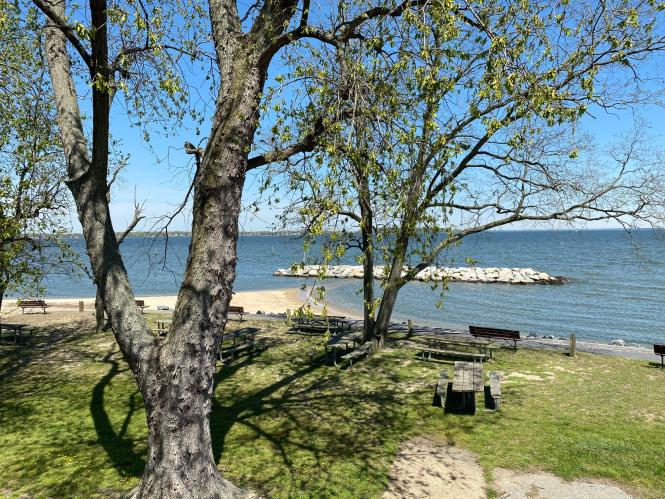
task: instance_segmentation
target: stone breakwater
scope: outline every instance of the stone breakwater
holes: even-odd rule
[[[460,267],[426,267],[415,276],[415,280],[422,281],[437,281],[487,283],[520,284],[562,284],[568,281],[562,276],[552,276],[544,272],[540,272],[530,268]],[[274,276],[295,277],[315,277],[319,276],[327,278],[363,278],[363,266],[343,265],[322,267],[318,265],[307,265],[288,269],[279,269],[273,273]],[[375,266],[374,271],[376,278],[382,277],[384,270],[384,266]],[[408,269],[404,268],[403,276]]]

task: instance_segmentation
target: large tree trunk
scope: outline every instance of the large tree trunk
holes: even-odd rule
[[[247,159],[258,123],[258,110],[269,61],[276,49],[267,50],[268,44],[284,31],[295,12],[296,1],[267,2],[249,34],[243,34],[234,0],[210,0],[210,10],[222,84],[217,100],[210,138],[194,180],[192,239],[183,283],[180,289],[170,331],[165,340],[157,339],[150,333],[144,318],[136,306],[111,221],[106,191],[110,95],[93,84],[93,153],[90,161],[63,31],[52,25],[46,29],[47,57],[56,100],[58,123],[68,164],[68,185],[74,197],[95,279],[115,337],[143,396],[149,430],[147,465],[134,497],[186,498],[195,497],[235,497],[240,492],[220,476],[213,458],[209,425],[217,353],[226,318],[235,273],[238,224]],[[94,29],[90,75],[109,78],[106,39],[106,0],[91,0],[91,18]],[[50,0],[49,5],[62,19],[65,10],[63,0]]]
[[[235,276],[237,226],[246,157],[256,126],[256,112],[264,74],[256,70],[250,71],[249,57],[237,56],[237,67],[229,68],[245,86],[232,85],[218,106],[213,130],[204,161],[196,180],[191,248],[186,273],[168,338],[160,341],[151,334],[143,317],[136,306],[110,218],[106,193],[108,142],[109,96],[93,87],[93,153],[90,161],[64,37],[61,30],[50,26],[46,31],[46,49],[58,114],[58,122],[68,163],[68,184],[75,200],[94,276],[117,342],[137,381],[146,409],[149,432],[147,465],[134,497],[234,497],[239,491],[222,478],[214,462],[209,428],[216,355]],[[104,2],[92,0],[92,25],[99,26],[96,35],[104,38]],[[93,43],[93,60],[104,65],[104,43]],[[53,1],[52,6],[61,17],[64,13],[64,3]]]
[[[149,430],[147,463],[139,486],[131,495],[135,498],[149,498],[237,497],[242,495],[240,490],[222,477],[217,468],[213,455],[209,419],[212,401],[213,377],[215,370],[215,356],[207,342],[199,342],[196,334],[189,334],[191,339],[184,348],[173,351],[168,347],[163,350],[159,360],[153,366],[155,373],[161,373],[148,381],[149,388],[143,391]]]

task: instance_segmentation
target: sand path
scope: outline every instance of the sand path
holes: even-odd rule
[[[420,436],[405,442],[397,454],[389,475],[390,484],[382,499],[413,498],[452,499],[486,499],[488,487],[481,467],[475,454],[459,447],[454,447],[427,437]],[[630,495],[616,485],[606,481],[584,479],[568,482],[552,474],[540,472],[530,473],[501,469],[495,469],[492,487],[500,499],[633,499]]]

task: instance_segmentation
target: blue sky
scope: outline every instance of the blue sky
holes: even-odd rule
[[[196,143],[205,138],[209,127],[209,119],[201,128],[201,136],[195,135],[196,125],[188,121],[168,138],[154,133],[149,145],[143,140],[143,131],[130,126],[129,121],[122,109],[122,102],[115,102],[112,116],[112,135],[121,141],[120,152],[129,155],[129,162],[112,192],[111,212],[116,230],[122,231],[131,218],[134,210],[134,198],[144,203],[144,213],[148,218],[139,228],[144,230],[153,226],[158,218],[174,210],[183,200],[188,187],[193,157],[185,154],[181,146],[186,140]],[[632,128],[635,114],[633,110],[618,111],[610,113],[600,109],[591,109],[591,114],[582,120],[582,129],[588,131],[602,144],[610,144],[620,139],[621,135]],[[665,142],[661,127],[665,120],[665,109],[654,104],[638,107],[637,112],[651,128],[647,132],[652,139],[654,147],[663,147]],[[267,230],[275,220],[275,211],[264,205],[256,216],[243,211],[240,221],[241,231]],[[257,196],[259,183],[257,179],[258,172],[249,172],[243,196],[244,205],[251,203]],[[171,230],[189,230],[191,221],[187,210],[171,224]],[[659,61],[654,59],[642,68],[646,73],[657,78],[657,86],[664,81],[659,74]],[[189,74],[188,79],[193,86],[208,86],[201,74]],[[280,71],[279,61],[275,60],[270,70],[273,76]],[[72,213],[72,230],[80,232],[80,225]],[[263,117],[263,126],[270,126],[271,117]],[[212,109],[212,101],[205,108],[205,113],[210,116]],[[82,102],[83,109],[89,108],[87,102]],[[86,88],[80,87],[81,95]]]

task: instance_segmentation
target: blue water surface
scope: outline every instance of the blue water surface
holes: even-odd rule
[[[483,267],[529,267],[555,275],[567,276],[571,282],[562,286],[452,283],[443,297],[443,309],[436,306],[441,299],[440,290],[432,290],[428,283],[409,283],[399,294],[394,319],[401,321],[411,319],[420,324],[460,326],[474,324],[518,329],[526,333],[552,334],[558,337],[575,333],[582,339],[606,341],[617,338],[644,344],[665,340],[665,236],[658,231],[641,230],[628,233],[622,230],[567,230],[563,231],[497,231],[469,237],[458,247],[450,249],[438,263],[463,266],[466,257],[472,257]],[[170,237],[166,250],[163,241],[130,236],[122,245],[123,257],[137,295],[169,295],[177,293],[186,261],[190,237]],[[262,236],[248,235],[241,237],[238,244],[237,291],[276,289],[299,287],[303,279],[272,277],[273,272],[303,258],[302,240],[291,236]],[[360,280],[331,279],[325,282],[329,302],[357,314],[361,313]],[[47,295],[51,297],[95,296],[94,286],[87,276],[59,275],[47,279]],[[80,252],[84,253],[83,239],[74,237],[68,241]],[[353,263],[353,255],[347,255],[344,263]]]

